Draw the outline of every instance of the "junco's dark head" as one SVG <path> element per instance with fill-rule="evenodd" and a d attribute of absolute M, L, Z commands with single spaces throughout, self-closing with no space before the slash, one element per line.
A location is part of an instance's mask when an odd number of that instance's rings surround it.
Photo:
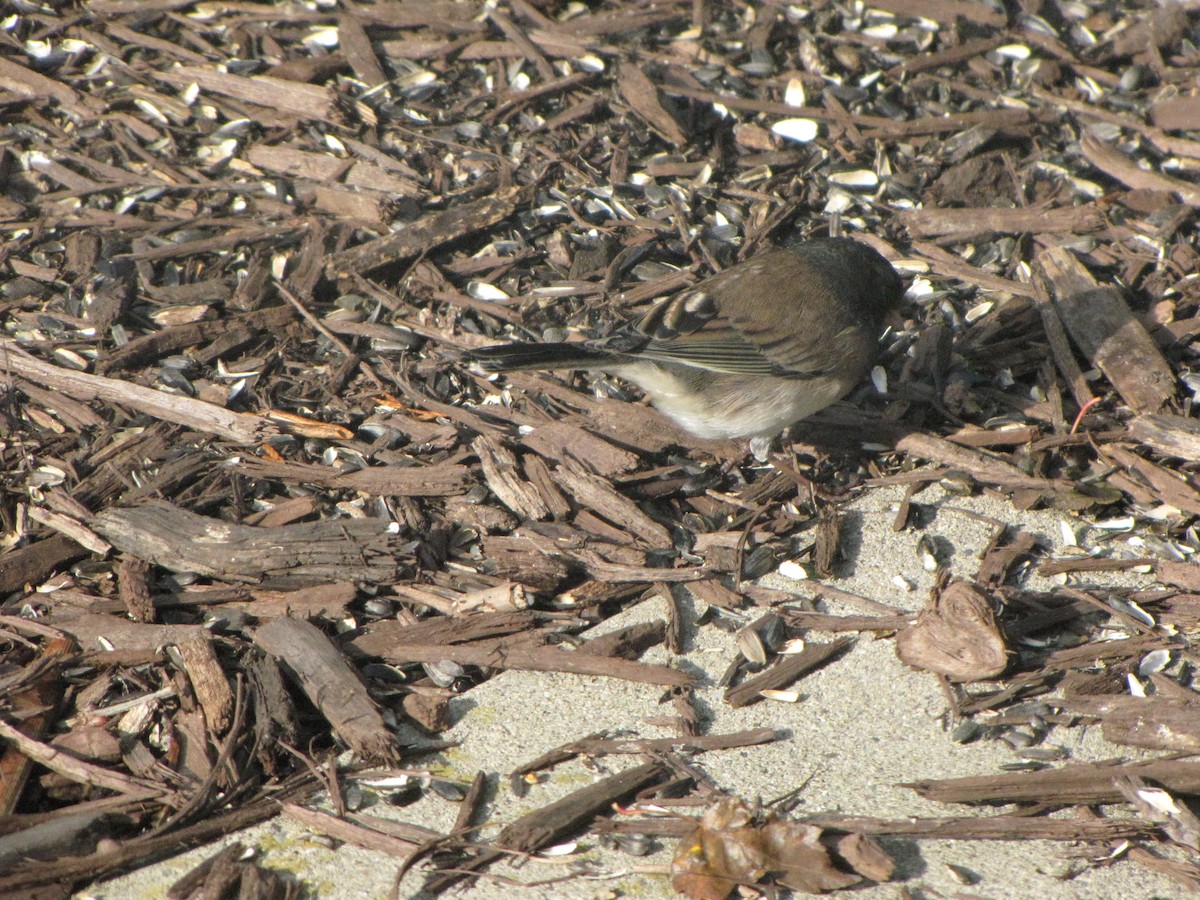
<path fill-rule="evenodd" d="M 488 371 L 564 368 L 600 370 L 618 375 L 640 387 L 657 407 L 699 438 L 764 438 L 840 399 L 866 375 L 875 360 L 885 317 L 897 306 L 904 290 L 895 268 L 875 250 L 850 238 L 829 238 L 763 252 L 653 306 L 641 319 L 600 340 L 574 343 L 512 343 L 476 349 L 469 357 Z"/>

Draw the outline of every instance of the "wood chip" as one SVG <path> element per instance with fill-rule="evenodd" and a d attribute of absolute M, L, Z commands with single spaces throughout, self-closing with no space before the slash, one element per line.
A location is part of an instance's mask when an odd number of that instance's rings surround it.
<path fill-rule="evenodd" d="M 315 626 L 297 619 L 277 618 L 254 631 L 254 642 L 281 663 L 285 671 L 298 682 L 310 700 L 321 712 L 339 738 L 364 760 L 391 763 L 399 761 L 400 751 L 396 739 L 385 724 L 375 703 L 339 649 Z"/>
<path fill-rule="evenodd" d="M 1088 360 L 1102 370 L 1132 409 L 1138 413 L 1158 413 L 1172 402 L 1175 391 L 1173 374 L 1158 349 L 1115 288 L 1098 286 L 1084 267 L 1070 252 L 1062 248 L 1052 248 L 1038 254 L 1035 266 L 1073 340 Z"/>

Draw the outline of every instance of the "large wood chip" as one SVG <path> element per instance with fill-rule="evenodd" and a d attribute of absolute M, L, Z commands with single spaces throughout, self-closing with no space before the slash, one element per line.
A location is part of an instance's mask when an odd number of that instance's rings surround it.
<path fill-rule="evenodd" d="M 275 461 L 252 457 L 243 457 L 236 462 L 236 467 L 257 478 L 274 478 L 292 483 L 320 485 L 334 489 L 356 490 L 378 496 L 421 497 L 458 495 L 466 492 L 471 484 L 470 473 L 466 466 L 445 463 L 428 466 L 403 467 L 399 466 L 375 466 L 344 472 L 321 465 L 287 461 Z"/>
<path fill-rule="evenodd" d="M 1180 95 L 1156 101 L 1150 108 L 1151 121 L 1160 128 L 1167 130 L 1177 130 L 1188 131 L 1193 130 L 1200 119 L 1200 95 Z"/>
<path fill-rule="evenodd" d="M 1129 424 L 1129 434 L 1131 438 L 1155 450 L 1165 456 L 1174 457 L 1193 462 L 1200 459 L 1200 420 L 1176 415 L 1162 414 L 1137 416 Z"/>
<path fill-rule="evenodd" d="M 518 468 L 516 456 L 497 439 L 483 434 L 470 445 L 479 459 L 484 479 L 497 498 L 509 509 L 523 518 L 538 520 L 548 518 L 550 511 L 536 488 L 523 479 Z"/>
<path fill-rule="evenodd" d="M 1183 476 L 1138 455 L 1127 447 L 1113 443 L 1105 445 L 1102 452 L 1104 456 L 1120 465 L 1147 485 L 1149 492 L 1160 502 L 1192 515 L 1200 515 L 1200 492 Z"/>
<path fill-rule="evenodd" d="M 696 682 L 692 676 L 671 667 L 588 653 L 571 652 L 554 647 L 527 647 L 516 641 L 479 641 L 469 644 L 436 644 L 394 643 L 379 650 L 378 655 L 396 664 L 452 662 L 489 668 L 569 673 L 573 674 L 610 677 L 633 682 L 666 686 L 690 686 Z M 377 648 L 378 640 L 370 645 Z"/>
<path fill-rule="evenodd" d="M 1100 368 L 1130 407 L 1137 413 L 1159 413 L 1173 401 L 1176 381 L 1170 367 L 1144 328 L 1130 310 L 1118 289 L 1098 285 L 1084 266 L 1066 248 L 1056 247 L 1040 252 L 1035 260 L 1035 267 L 1074 342 L 1090 363 Z"/>
<path fill-rule="evenodd" d="M 1009 462 L 1001 458 L 976 449 L 957 445 L 931 434 L 914 432 L 904 436 L 896 442 L 896 448 L 913 456 L 933 461 L 955 470 L 961 470 L 980 482 L 1011 489 L 1060 490 L 1073 488 L 1070 482 L 1028 476 Z"/>
<path fill-rule="evenodd" d="M 172 624 L 162 625 L 138 623 L 116 616 L 92 613 L 73 615 L 65 613 L 52 615 L 49 619 L 56 627 L 75 638 L 84 650 L 96 649 L 121 651 L 126 650 L 154 650 L 169 644 L 174 644 L 205 636 L 205 631 L 202 625 Z"/>
<path fill-rule="evenodd" d="M 666 527 L 651 519 L 637 507 L 635 503 L 615 490 L 608 481 L 584 471 L 565 466 L 561 466 L 552 472 L 552 477 L 579 506 L 589 509 L 610 522 L 641 538 L 653 547 L 664 548 L 671 546 L 671 537 Z"/>
<path fill-rule="evenodd" d="M 270 528 L 255 528 L 205 517 L 161 502 L 133 508 L 110 508 L 97 515 L 91 524 L 115 546 L 124 552 L 176 572 L 190 572 L 254 582 L 268 576 L 283 582 L 313 582 L 370 580 L 389 581 L 403 576 L 407 542 L 391 531 L 388 521 L 368 519 L 329 520 Z"/>
<path fill-rule="evenodd" d="M 1131 188 L 1141 190 L 1162 191 L 1177 197 L 1183 202 L 1192 207 L 1200 206 L 1200 188 L 1189 182 L 1169 177 L 1157 171 L 1140 167 L 1136 162 L 1111 145 L 1102 141 L 1089 132 L 1085 132 L 1080 140 L 1080 146 L 1088 160 L 1099 169 Z"/>
<path fill-rule="evenodd" d="M 660 762 L 652 762 L 630 768 L 573 792 L 560 800 L 527 814 L 503 828 L 496 839 L 497 846 L 529 853 L 546 846 L 556 839 L 569 835 L 600 813 L 609 810 L 613 804 L 661 779 L 666 771 Z"/>
<path fill-rule="evenodd" d="M 520 437 L 522 444 L 552 462 L 562 463 L 569 458 L 585 466 L 601 476 L 608 477 L 633 471 L 641 461 L 636 454 L 616 446 L 610 441 L 592 434 L 575 422 L 560 421 L 538 426 Z"/>
<path fill-rule="evenodd" d="M 1186 759 L 1165 759 L 1136 763 L 1081 763 L 1029 773 L 975 776 L 946 779 L 930 779 L 908 784 L 926 799 L 947 803 L 1034 803 L 1046 805 L 1112 803 L 1124 798 L 1114 781 L 1122 776 L 1141 777 L 1155 782 L 1173 793 L 1194 794 L 1200 791 L 1200 762 Z"/>
<path fill-rule="evenodd" d="M 1063 710 L 1076 714 L 1100 718 L 1104 738 L 1112 743 L 1173 753 L 1200 754 L 1200 698 L 1193 700 L 1186 695 L 1174 697 L 1156 695 L 1147 697 L 1120 696 L 1104 697 L 1075 697 L 1055 703 Z"/>
<path fill-rule="evenodd" d="M 1102 230 L 1105 226 L 1104 216 L 1097 207 L 1080 206 L 1054 209 L 1046 209 L 1031 207 L 1007 208 L 928 208 L 905 210 L 898 213 L 898 218 L 914 238 L 950 237 L 962 240 L 975 239 L 994 233 L 1086 233 Z"/>
<path fill-rule="evenodd" d="M 336 96 L 330 88 L 266 76 L 242 76 L 219 71 L 214 68 L 195 66 L 180 66 L 155 72 L 155 76 L 181 88 L 196 84 L 203 90 L 251 103 L 269 110 L 281 112 L 299 119 L 332 120 L 336 107 Z"/>
<path fill-rule="evenodd" d="M 67 369 L 47 363 L 28 354 L 16 342 L 0 339 L 0 357 L 4 369 L 27 377 L 41 385 L 55 389 L 81 400 L 98 400 L 129 407 L 162 420 L 182 425 L 238 443 L 254 445 L 278 432 L 275 426 L 259 416 L 232 412 L 210 403 L 188 397 L 171 394 L 118 380 Z"/>
<path fill-rule="evenodd" d="M 180 642 L 176 647 L 199 703 L 204 712 L 207 725 L 212 734 L 219 736 L 224 734 L 231 722 L 234 704 L 233 693 L 215 652 L 211 635 L 205 634 Z"/>
<path fill-rule="evenodd" d="M 769 668 L 760 674 L 728 689 L 723 699 L 732 707 L 743 707 L 763 699 L 762 691 L 786 688 L 809 672 L 821 667 L 852 644 L 851 638 L 841 637 L 829 643 L 807 643 L 800 653 L 782 656 Z"/>
<path fill-rule="evenodd" d="M 896 651 L 901 660 L 911 666 L 944 675 L 957 683 L 991 679 L 1002 673 L 1008 664 L 1008 649 L 999 630 L 988 596 L 971 583 L 960 581 L 934 592 L 930 602 L 914 623 L 900 630 L 896 638 Z"/>
<path fill-rule="evenodd" d="M 365 760 L 394 763 L 401 758 L 397 742 L 355 671 L 342 653 L 321 630 L 306 622 L 290 618 L 278 618 L 254 631 L 254 642 L 281 663 L 286 671 L 299 683 L 312 703 L 320 710 L 338 737 Z"/>
<path fill-rule="evenodd" d="M 387 264 L 402 262 L 429 251 L 445 243 L 491 226 L 512 214 L 530 196 L 527 188 L 512 186 L 497 191 L 491 196 L 464 203 L 458 203 L 443 211 L 434 212 L 396 232 L 334 254 L 328 260 L 326 270 L 331 277 L 368 272 Z"/>

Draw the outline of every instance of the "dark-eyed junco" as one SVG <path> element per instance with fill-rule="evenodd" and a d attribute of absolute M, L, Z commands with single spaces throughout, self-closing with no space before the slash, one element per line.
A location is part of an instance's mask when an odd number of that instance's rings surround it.
<path fill-rule="evenodd" d="M 656 304 L 640 319 L 599 340 L 571 343 L 512 343 L 476 349 L 469 356 L 487 371 L 564 368 L 600 370 L 620 376 L 641 388 L 659 409 L 698 437 L 713 439 L 751 438 L 760 441 L 843 397 L 869 371 L 875 359 L 885 316 L 898 305 L 904 287 L 892 265 L 872 248 L 849 238 L 828 238 L 762 252 Z"/>

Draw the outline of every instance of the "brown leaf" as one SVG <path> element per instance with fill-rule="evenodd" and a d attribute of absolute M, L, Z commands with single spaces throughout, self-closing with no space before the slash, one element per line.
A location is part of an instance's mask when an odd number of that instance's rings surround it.
<path fill-rule="evenodd" d="M 853 886 L 862 880 L 858 875 L 842 871 L 835 867 L 827 849 L 819 840 L 825 832 L 814 826 L 780 820 L 768 823 L 763 830 L 767 840 L 769 856 L 768 865 L 770 870 L 777 873 L 778 882 L 795 890 L 810 893 L 824 893 Z"/>
<path fill-rule="evenodd" d="M 983 680 L 998 676 L 1007 666 L 1007 648 L 998 628 L 987 596 L 973 584 L 959 581 L 934 594 L 930 603 L 913 624 L 900 631 L 896 639 L 896 651 L 901 660 L 914 667 L 945 675 L 955 682 Z"/>
<path fill-rule="evenodd" d="M 853 870 L 873 881 L 886 882 L 891 880 L 895 871 L 895 862 L 887 852 L 869 836 L 858 833 L 850 833 L 840 838 L 836 845 L 836 851 Z"/>
<path fill-rule="evenodd" d="M 673 888 L 692 900 L 722 900 L 733 892 L 739 884 L 754 884 L 764 873 L 765 845 L 760 831 L 753 826 L 753 813 L 749 806 L 736 798 L 724 798 L 704 814 L 698 826 L 681 841 L 672 862 Z"/>
<path fill-rule="evenodd" d="M 763 816 L 748 804 L 736 798 L 724 798 L 706 812 L 697 827 L 681 841 L 672 863 L 674 889 L 694 900 L 724 900 L 740 885 L 765 885 L 768 878 L 797 891 L 823 893 L 852 886 L 863 880 L 859 875 L 839 869 L 823 841 L 826 832 L 817 827 L 780 819 L 773 814 Z M 854 835 L 859 841 L 850 843 L 847 858 L 853 857 L 879 881 L 889 879 L 894 865 L 879 848 L 861 835 Z"/>

